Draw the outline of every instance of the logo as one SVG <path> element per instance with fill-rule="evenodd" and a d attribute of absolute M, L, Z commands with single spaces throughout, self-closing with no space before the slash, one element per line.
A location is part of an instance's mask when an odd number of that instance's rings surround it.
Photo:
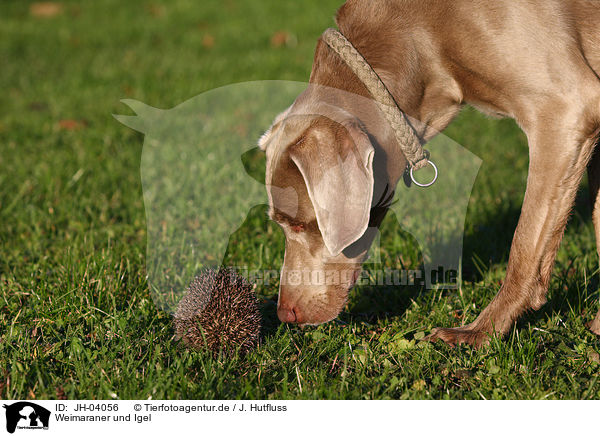
<path fill-rule="evenodd" d="M 14 433 L 16 429 L 48 429 L 51 412 L 43 407 L 31 402 L 21 401 L 23 402 L 17 402 L 10 405 L 2 405 L 6 410 L 6 428 L 9 433 Z"/>
<path fill-rule="evenodd" d="M 137 115 L 114 115 L 117 120 L 145 135 L 140 167 L 147 227 L 146 264 L 147 279 L 155 305 L 173 314 L 200 264 L 204 267 L 227 265 L 235 258 L 236 265 L 251 269 L 264 262 L 236 251 L 234 240 L 255 234 L 265 246 L 282 242 L 281 236 L 259 231 L 258 222 L 266 222 L 266 213 L 273 196 L 280 199 L 278 207 L 289 217 L 297 217 L 300 197 L 287 178 L 273 178 L 274 169 L 267 162 L 276 162 L 286 146 L 306 123 L 306 118 L 323 117 L 341 125 L 355 113 L 380 110 L 373 100 L 337 89 L 307 83 L 280 81 L 261 81 L 234 84 L 208 91 L 169 109 L 157 109 L 135 100 L 122 100 Z M 384 153 L 373 156 L 372 174 L 360 166 L 355 155 L 331 158 L 331 167 L 315 179 L 315 191 L 332 193 L 332 198 L 317 205 L 323 216 L 335 215 L 334 209 L 352 199 L 342 197 L 343 174 L 355 173 L 357 187 L 373 186 L 371 194 L 363 195 L 362 212 L 374 211 L 365 227 L 364 212 L 354 227 L 356 237 L 359 227 L 363 232 L 360 243 L 346 246 L 346 252 L 356 255 L 370 248 L 367 264 L 383 278 L 374 282 L 385 286 L 422 284 L 428 289 L 455 289 L 459 286 L 466 215 L 472 189 L 482 161 L 461 145 L 440 134 L 429 142 L 430 149 L 436 152 L 439 177 L 437 183 L 425 189 L 409 187 L 409 182 L 390 187 L 387 182 L 389 161 Z M 394 220 L 408 244 L 418 246 L 420 254 L 413 267 L 396 271 L 391 276 L 384 268 L 384 260 L 381 256 L 379 224 L 386 210 L 390 224 Z M 285 110 L 302 93 L 319 97 L 323 104 L 294 105 L 293 109 Z M 372 120 L 369 129 L 383 136 L 389 135 L 385 117 L 380 117 L 380 123 Z M 333 278 L 329 283 L 347 286 L 348 280 Z M 270 132 L 256 148 L 257 140 L 266 129 Z M 269 127 L 275 117 L 279 126 L 275 131 Z M 321 270 L 309 270 L 321 280 Z M 262 277 L 272 274 L 269 270 L 260 270 Z M 326 228 L 335 230 L 344 226 L 332 225 Z M 417 120 L 410 122 L 423 128 Z M 348 270 L 341 265 L 337 270 Z M 330 189 L 334 182 L 340 185 Z"/>

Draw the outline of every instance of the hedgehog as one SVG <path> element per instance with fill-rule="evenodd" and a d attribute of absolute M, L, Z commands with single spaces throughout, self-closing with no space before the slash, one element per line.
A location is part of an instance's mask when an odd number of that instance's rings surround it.
<path fill-rule="evenodd" d="M 207 350 L 215 356 L 222 352 L 230 357 L 237 350 L 242 355 L 246 354 L 258 345 L 261 326 L 261 318 L 258 302 L 252 286 L 247 280 L 230 268 L 221 267 L 217 269 L 206 269 L 194 278 L 187 290 L 187 294 L 181 299 L 174 316 L 174 324 L 176 337 L 183 340 L 184 344 L 195 350 Z"/>

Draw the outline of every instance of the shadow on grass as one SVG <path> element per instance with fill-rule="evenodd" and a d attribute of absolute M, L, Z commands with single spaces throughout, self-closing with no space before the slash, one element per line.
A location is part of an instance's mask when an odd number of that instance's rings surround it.
<path fill-rule="evenodd" d="M 472 220 L 471 229 L 467 231 L 464 238 L 463 261 L 463 279 L 469 281 L 480 281 L 483 277 L 483 271 L 493 265 L 507 262 L 513 237 L 521 211 L 521 203 L 512 202 L 508 205 L 503 205 L 477 217 L 472 214 L 467 215 L 467 221 Z M 583 183 L 578 193 L 572 214 L 582 217 L 586 223 L 591 221 L 591 211 L 589 201 L 590 194 L 587 183 Z"/>
<path fill-rule="evenodd" d="M 474 230 L 466 233 L 464 239 L 462 274 L 463 281 L 478 282 L 484 279 L 485 273 L 495 265 L 507 264 L 514 232 L 518 222 L 521 210 L 521 204 L 512 203 L 507 207 L 499 208 L 498 213 L 491 213 L 482 219 L 478 219 L 471 225 Z M 584 317 L 589 322 L 596 314 L 596 306 L 592 303 L 592 309 L 586 311 L 584 302 L 595 298 L 600 284 L 597 265 L 584 271 L 572 261 L 569 265 L 556 264 L 554 270 L 555 277 L 549 293 L 548 303 L 539 310 L 525 314 L 517 325 L 519 329 L 529 323 L 538 324 L 558 313 L 563 319 L 574 312 Z M 412 303 L 431 291 L 419 286 L 387 286 L 376 285 L 361 287 L 354 295 L 355 301 L 350 307 L 350 311 L 342 313 L 340 318 L 345 321 L 356 319 L 372 323 L 392 317 L 401 317 Z M 587 183 L 583 183 L 578 193 L 572 214 L 580 216 L 587 225 L 591 220 L 591 212 L 589 200 L 590 193 Z M 404 231 L 402 237 L 411 241 L 408 245 L 418 246 L 418 242 L 409 234 Z M 418 269 L 424 271 L 422 260 Z M 385 235 L 382 234 L 382 241 L 385 246 Z M 453 293 L 452 289 L 443 293 Z"/>

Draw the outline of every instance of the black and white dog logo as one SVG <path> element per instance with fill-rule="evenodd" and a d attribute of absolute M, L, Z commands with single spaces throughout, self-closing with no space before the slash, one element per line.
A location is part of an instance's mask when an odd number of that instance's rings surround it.
<path fill-rule="evenodd" d="M 23 429 L 48 429 L 51 412 L 43 407 L 31 402 L 21 401 L 23 402 L 17 402 L 10 405 L 2 405 L 6 410 L 6 428 L 9 433 L 14 433 L 16 428 Z"/>

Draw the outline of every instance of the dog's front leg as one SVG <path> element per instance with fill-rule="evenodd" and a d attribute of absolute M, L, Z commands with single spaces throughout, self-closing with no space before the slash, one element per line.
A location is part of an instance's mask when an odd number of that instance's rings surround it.
<path fill-rule="evenodd" d="M 506 334 L 519 316 L 528 309 L 537 309 L 544 304 L 553 264 L 576 193 L 579 184 L 593 149 L 593 141 L 585 136 L 589 133 L 589 122 L 583 116 L 574 116 L 565 110 L 561 113 L 546 114 L 537 118 L 531 129 L 527 129 L 530 149 L 529 173 L 523 207 L 511 248 L 506 277 L 497 295 L 474 322 L 463 327 L 434 329 L 428 340 L 440 339 L 451 345 L 463 343 L 479 346 L 488 342 L 493 333 Z M 554 107 L 559 107 L 558 101 Z"/>
<path fill-rule="evenodd" d="M 588 166 L 588 181 L 590 192 L 590 202 L 592 207 L 594 228 L 595 228 L 597 251 L 600 256 L 600 150 L 598 150 L 596 144 L 596 149 Z M 590 330 L 600 336 L 600 310 L 593 321 L 589 325 Z"/>

